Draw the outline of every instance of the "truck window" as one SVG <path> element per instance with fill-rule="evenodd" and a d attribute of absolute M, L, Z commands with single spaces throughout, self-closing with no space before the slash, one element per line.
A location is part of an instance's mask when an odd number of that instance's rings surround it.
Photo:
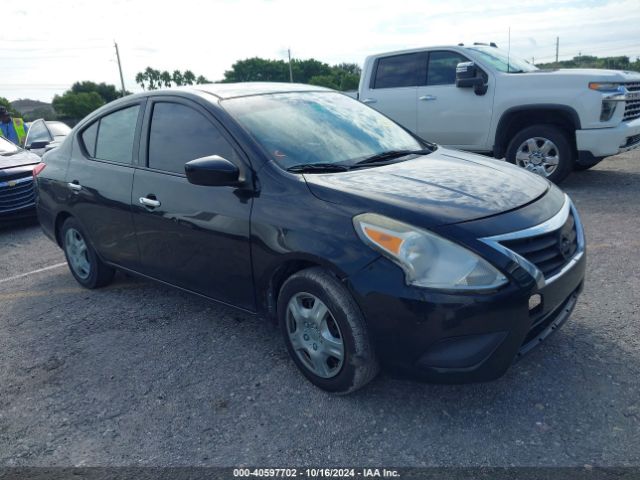
<path fill-rule="evenodd" d="M 424 55 L 420 53 L 406 54 L 380 58 L 377 63 L 374 82 L 372 88 L 376 89 L 383 88 L 406 87 L 419 85 L 424 78 L 424 74 L 420 79 L 420 73 L 424 71 Z"/>
<path fill-rule="evenodd" d="M 427 77 L 427 85 L 442 85 L 455 84 L 456 74 L 456 67 L 458 63 L 465 62 L 469 60 L 456 52 L 444 51 L 430 52 L 429 59 Z"/>

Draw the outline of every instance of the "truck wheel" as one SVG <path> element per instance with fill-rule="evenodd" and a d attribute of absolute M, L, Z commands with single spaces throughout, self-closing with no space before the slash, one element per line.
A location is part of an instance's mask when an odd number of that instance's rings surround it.
<path fill-rule="evenodd" d="M 329 392 L 340 394 L 347 394 L 364 386 L 375 377 L 379 369 L 377 361 L 366 324 L 358 306 L 346 287 L 333 276 L 321 268 L 315 267 L 295 273 L 283 284 L 278 297 L 278 316 L 287 348 L 292 358 L 305 377 L 318 387 Z"/>
<path fill-rule="evenodd" d="M 506 151 L 506 160 L 542 176 L 555 183 L 560 183 L 572 170 L 574 162 L 573 152 L 566 134 L 563 130 L 553 125 L 536 125 L 521 129 L 511 140 Z"/>
<path fill-rule="evenodd" d="M 574 168 L 575 171 L 585 171 L 590 169 L 594 167 L 600 163 L 600 161 L 597 162 L 597 163 L 589 165 L 584 165 L 577 163 L 575 163 Z"/>

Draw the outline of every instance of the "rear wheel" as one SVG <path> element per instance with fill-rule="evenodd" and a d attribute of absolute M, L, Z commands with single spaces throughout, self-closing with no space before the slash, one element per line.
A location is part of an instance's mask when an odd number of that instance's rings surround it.
<path fill-rule="evenodd" d="M 112 281 L 115 271 L 113 268 L 105 264 L 100 260 L 88 241 L 86 236 L 78 222 L 73 218 L 68 218 L 64 223 L 61 230 L 61 242 L 70 270 L 74 277 L 83 287 L 91 289 L 98 288 L 107 285 Z"/>
<path fill-rule="evenodd" d="M 346 394 L 361 388 L 375 377 L 379 369 L 378 364 L 365 322 L 355 300 L 341 282 L 321 268 L 315 267 L 296 273 L 287 280 L 282 287 L 278 299 L 278 315 L 287 348 L 293 360 L 304 375 L 314 384 L 324 390 L 335 393 Z"/>
<path fill-rule="evenodd" d="M 572 170 L 574 162 L 574 157 L 572 149 L 566 134 L 562 129 L 553 125 L 535 125 L 523 129 L 512 138 L 507 149 L 506 158 L 509 162 L 517 165 L 546 178 L 554 183 L 558 183 L 565 179 Z"/>

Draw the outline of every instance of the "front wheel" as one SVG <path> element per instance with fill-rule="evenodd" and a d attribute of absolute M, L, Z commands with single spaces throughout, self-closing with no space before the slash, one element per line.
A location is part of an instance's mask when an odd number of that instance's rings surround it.
<path fill-rule="evenodd" d="M 291 276 L 282 286 L 278 299 L 278 316 L 287 348 L 296 365 L 311 382 L 322 389 L 333 393 L 346 394 L 361 388 L 375 377 L 379 369 L 370 336 L 363 317 L 357 304 L 343 284 L 325 270 L 316 267 L 301 271 Z"/>
<path fill-rule="evenodd" d="M 572 170 L 574 162 L 574 155 L 566 133 L 561 129 L 553 125 L 536 125 L 522 129 L 514 136 L 509 143 L 506 154 L 507 161 L 546 178 L 555 183 L 560 183 Z"/>

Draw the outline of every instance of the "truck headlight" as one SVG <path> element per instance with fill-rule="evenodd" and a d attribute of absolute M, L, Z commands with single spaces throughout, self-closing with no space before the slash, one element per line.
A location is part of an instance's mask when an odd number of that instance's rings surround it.
<path fill-rule="evenodd" d="M 466 248 L 428 231 L 374 213 L 367 213 L 355 216 L 353 222 L 357 233 L 364 243 L 383 254 L 400 266 L 404 271 L 407 284 L 421 287 L 460 290 L 483 290 L 494 289 L 507 283 L 507 278 L 488 262 Z"/>
<path fill-rule="evenodd" d="M 590 82 L 588 86 L 591 89 L 602 93 L 602 101 L 600 121 L 609 121 L 615 112 L 618 102 L 626 100 L 626 94 L 627 92 L 623 84 L 612 82 Z"/>
<path fill-rule="evenodd" d="M 623 84 L 612 82 L 590 82 L 588 85 L 590 89 L 595 90 L 601 92 L 616 92 Z"/>

